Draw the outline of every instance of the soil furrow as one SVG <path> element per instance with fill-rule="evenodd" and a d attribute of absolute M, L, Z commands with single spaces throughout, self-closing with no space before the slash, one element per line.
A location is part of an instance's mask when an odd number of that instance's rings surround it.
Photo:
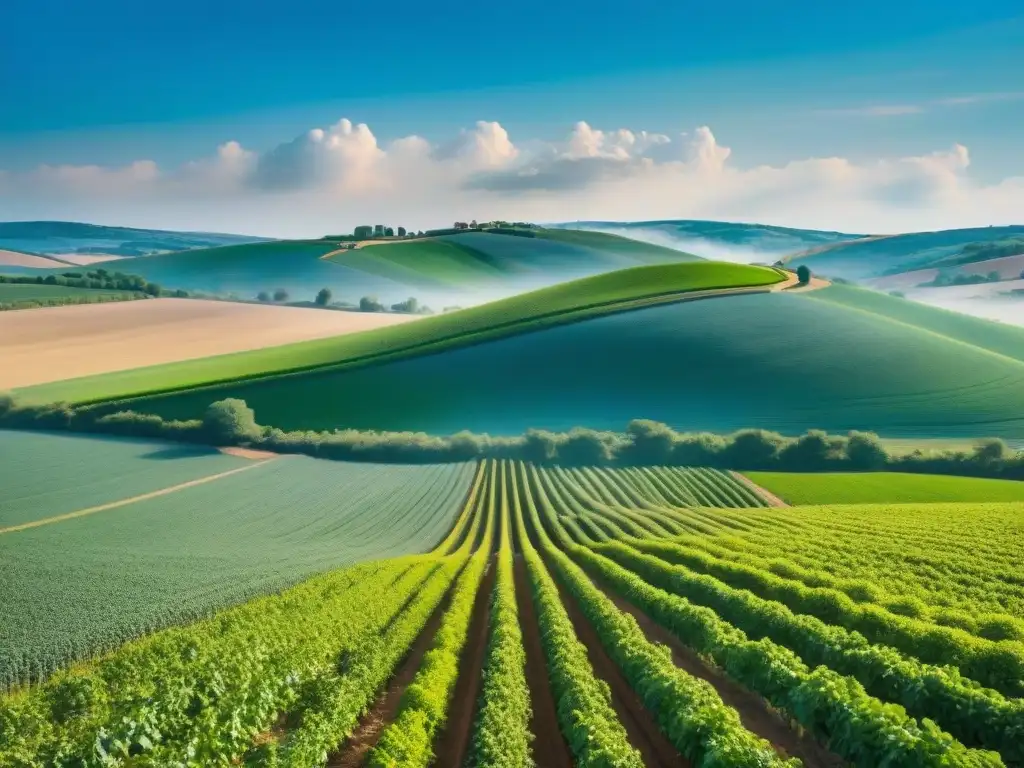
<path fill-rule="evenodd" d="M 663 644 L 671 650 L 674 665 L 695 677 L 705 680 L 713 686 L 725 704 L 736 710 L 745 728 L 770 742 L 781 756 L 799 758 L 806 768 L 842 768 L 846 762 L 823 746 L 798 726 L 791 726 L 781 713 L 771 707 L 767 701 L 727 677 L 723 671 L 708 664 L 670 632 L 655 622 L 641 610 L 610 590 L 603 590 L 619 609 L 633 616 L 650 641 Z"/>
<path fill-rule="evenodd" d="M 526 676 L 531 698 L 531 717 L 530 726 L 534 739 L 532 746 L 533 758 L 538 768 L 573 768 L 571 753 L 559 727 L 556 703 L 550 686 L 541 638 L 524 559 L 521 555 L 517 555 L 514 562 L 515 590 L 518 612 L 526 655 Z"/>
<path fill-rule="evenodd" d="M 360 768 L 384 731 L 396 719 L 403 694 L 414 678 L 426 653 L 429 649 L 450 603 L 456 577 L 441 602 L 431 615 L 422 631 L 384 690 L 364 716 L 352 734 L 327 761 L 327 768 Z"/>
<path fill-rule="evenodd" d="M 491 600 L 495 581 L 497 566 L 493 558 L 478 590 L 466 642 L 460 657 L 459 671 L 444 728 L 435 744 L 435 766 L 462 766 L 468 751 L 483 680 L 483 670 L 488 644 L 491 610 Z"/>
<path fill-rule="evenodd" d="M 661 732 L 651 714 L 644 706 L 617 666 L 604 649 L 596 631 L 580 610 L 572 596 L 568 594 L 556 578 L 562 602 L 566 609 L 578 638 L 587 648 L 588 657 L 597 677 L 607 683 L 611 691 L 612 706 L 626 730 L 631 744 L 640 752 L 647 768 L 677 768 L 691 765 Z"/>

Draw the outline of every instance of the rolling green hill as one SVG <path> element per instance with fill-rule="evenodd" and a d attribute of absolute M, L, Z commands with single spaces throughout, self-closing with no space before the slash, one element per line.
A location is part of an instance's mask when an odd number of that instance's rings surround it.
<path fill-rule="evenodd" d="M 352 250 L 342 250 L 340 241 L 331 239 L 261 242 L 167 253 L 121 261 L 118 268 L 170 287 L 250 299 L 262 291 L 286 290 L 291 300 L 311 300 L 322 287 L 330 288 L 336 300 L 357 303 L 362 296 L 375 296 L 388 305 L 412 296 L 438 309 L 449 304 L 466 305 L 496 299 L 570 279 L 642 264 L 693 261 L 696 256 L 615 236 L 594 233 L 536 230 L 528 237 L 474 231 L 412 240 L 374 243 Z"/>
<path fill-rule="evenodd" d="M 677 287 L 749 283 L 772 270 L 714 263 L 646 267 L 591 278 L 462 312 L 356 336 L 42 386 L 23 393 L 31 399 L 105 400 L 162 387 L 180 390 L 99 407 L 104 411 L 127 407 L 171 417 L 197 417 L 211 401 L 229 396 L 247 400 L 263 423 L 290 429 L 346 427 L 450 433 L 463 429 L 509 435 L 531 428 L 567 429 L 577 425 L 619 430 L 632 418 L 653 418 L 683 430 L 727 431 L 752 426 L 794 434 L 810 428 L 872 430 L 891 438 L 966 438 L 992 435 L 1018 439 L 1024 435 L 1024 360 L 970 341 L 988 342 L 980 326 L 934 325 L 928 307 L 913 317 L 897 318 L 896 304 L 871 307 L 858 291 L 836 287 L 808 293 L 764 292 L 656 306 L 629 300 L 675 279 Z M 200 389 L 184 388 L 226 376 L 251 378 Z M 302 366 L 308 370 L 277 376 L 261 374 Z M 637 311 L 607 313 L 626 304 Z"/>
<path fill-rule="evenodd" d="M 261 422 L 290 429 L 344 427 L 449 433 L 463 429 L 511 435 L 531 427 L 564 429 L 578 425 L 619 430 L 632 418 L 651 418 L 685 430 L 729 431 L 754 425 L 791 434 L 815 427 L 829 430 L 868 429 L 893 437 L 1023 436 L 1024 429 L 1024 363 L 878 315 L 797 294 L 769 293 L 651 307 L 378 365 L 275 378 L 140 400 L 130 406 L 170 417 L 195 417 L 213 400 L 228 396 L 245 398 Z"/>
<path fill-rule="evenodd" d="M 443 350 L 679 298 L 680 294 L 705 290 L 761 290 L 783 279 L 779 272 L 767 268 L 702 261 L 691 263 L 639 267 L 580 279 L 457 312 L 429 317 L 409 323 L 351 335 L 85 378 L 34 387 L 19 393 L 29 401 L 42 402 L 62 400 L 77 402 L 115 399 L 157 390 L 186 388 L 223 380 L 265 376 L 270 373 L 364 364 Z"/>

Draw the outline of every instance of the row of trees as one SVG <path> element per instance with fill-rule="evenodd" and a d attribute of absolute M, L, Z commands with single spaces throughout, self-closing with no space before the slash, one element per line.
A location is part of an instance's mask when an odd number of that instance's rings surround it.
<path fill-rule="evenodd" d="M 60 286 L 83 289 L 112 290 L 136 292 L 155 297 L 164 296 L 187 297 L 188 293 L 183 290 L 167 291 L 160 284 L 148 281 L 142 276 L 117 272 L 109 272 L 103 268 L 86 272 L 68 272 L 43 276 L 0 275 L 0 283 L 13 284 Z"/>
<path fill-rule="evenodd" d="M 466 432 L 444 437 L 410 432 L 381 432 L 350 430 L 316 431 L 290 431 L 259 425 L 252 409 L 242 400 L 228 398 L 211 404 L 201 420 L 167 421 L 158 416 L 127 411 L 103 415 L 93 408 L 76 410 L 65 404 L 20 407 L 10 395 L 0 394 L 0 427 L 62 429 L 177 440 L 218 445 L 241 445 L 330 459 L 415 463 L 462 461 L 484 458 L 509 458 L 547 464 L 645 466 L 705 466 L 736 470 L 833 471 L 892 471 L 1024 479 L 1024 452 L 1011 451 L 1001 439 L 980 440 L 970 451 L 917 451 L 907 454 L 892 454 L 877 435 L 863 431 L 834 436 L 815 429 L 795 438 L 759 429 L 742 430 L 729 435 L 679 432 L 660 422 L 634 419 L 622 433 L 579 428 L 560 433 L 532 429 L 520 436 L 504 438 Z"/>
<path fill-rule="evenodd" d="M 433 314 L 432 310 L 428 307 L 419 303 L 415 297 L 411 297 L 406 300 L 390 305 L 390 311 L 413 314 Z M 389 310 L 374 296 L 364 296 L 359 300 L 358 309 L 363 312 L 385 312 Z M 267 303 L 271 302 L 280 303 L 288 303 L 289 293 L 283 289 L 277 289 L 272 294 L 266 291 L 261 291 L 257 296 L 258 301 Z M 329 288 L 324 287 L 317 293 L 313 302 L 315 306 L 326 307 L 332 306 L 333 294 Z M 348 308 L 356 308 L 349 304 L 339 304 L 334 306 Z"/>

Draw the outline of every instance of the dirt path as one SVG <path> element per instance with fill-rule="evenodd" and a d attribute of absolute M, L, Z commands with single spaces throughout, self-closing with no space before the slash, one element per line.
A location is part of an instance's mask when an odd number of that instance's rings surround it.
<path fill-rule="evenodd" d="M 691 765 L 675 748 L 661 732 L 650 712 L 646 709 L 617 666 L 604 650 L 597 633 L 578 607 L 575 601 L 559 583 L 560 595 L 579 639 L 587 647 L 588 657 L 597 677 L 610 685 L 612 705 L 619 719 L 625 727 L 631 744 L 641 753 L 645 765 L 649 768 L 674 768 Z"/>
<path fill-rule="evenodd" d="M 346 742 L 327 759 L 327 768 L 360 768 L 366 760 L 369 753 L 377 743 L 383 732 L 396 719 L 403 694 L 415 677 L 424 656 L 431 646 L 435 635 L 449 606 L 453 590 L 451 586 L 428 620 L 424 628 L 384 690 L 364 716 L 355 730 Z"/>
<path fill-rule="evenodd" d="M 791 727 L 783 716 L 758 695 L 747 690 L 730 679 L 723 672 L 704 663 L 695 652 L 633 605 L 610 591 L 604 591 L 620 609 L 634 617 L 649 640 L 670 647 L 675 665 L 693 676 L 707 681 L 713 686 L 726 705 L 736 709 L 745 728 L 770 742 L 783 757 L 798 757 L 806 768 L 842 768 L 846 763 L 817 742 L 796 725 Z"/>
<path fill-rule="evenodd" d="M 526 654 L 526 676 L 531 698 L 531 715 L 530 728 L 534 738 L 532 745 L 533 756 L 538 768 L 573 768 L 573 760 L 568 746 L 560 730 L 556 703 L 550 686 L 541 638 L 524 559 L 521 555 L 517 555 L 514 562 L 515 590 L 519 617 Z"/>
<path fill-rule="evenodd" d="M 259 460 L 277 458 L 280 454 L 269 451 L 260 450 L 233 446 L 219 448 L 219 451 L 224 454 L 252 460 Z"/>
<path fill-rule="evenodd" d="M 445 726 L 435 744 L 435 764 L 439 766 L 462 766 L 469 748 L 483 680 L 483 671 L 488 643 L 491 611 L 491 599 L 496 578 L 496 560 L 493 556 L 477 594 L 465 646 L 460 657 L 459 670 Z"/>
<path fill-rule="evenodd" d="M 0 529 L 0 535 L 25 530 L 81 517 L 166 495 L 188 488 L 208 483 L 242 472 L 250 470 L 267 463 L 273 459 L 260 461 L 244 466 L 230 470 L 132 497 L 51 517 L 19 524 Z"/>
<path fill-rule="evenodd" d="M 760 497 L 772 507 L 788 507 L 791 506 L 779 497 L 757 484 L 753 480 L 738 472 L 730 470 L 729 474 L 734 478 Z"/>

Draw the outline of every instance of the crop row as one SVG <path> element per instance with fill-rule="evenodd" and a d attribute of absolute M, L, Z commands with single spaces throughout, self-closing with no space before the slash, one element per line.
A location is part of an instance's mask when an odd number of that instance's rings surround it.
<path fill-rule="evenodd" d="M 861 633 L 870 641 L 898 649 L 927 663 L 954 665 L 970 678 L 1011 696 L 1024 694 L 1024 644 L 1014 641 L 999 642 L 976 637 L 960 629 L 941 626 L 892 613 L 876 605 L 857 603 L 841 591 L 822 587 L 809 587 L 743 564 L 719 560 L 675 543 L 634 540 L 632 546 L 668 562 L 685 566 L 693 571 L 707 574 L 732 587 L 751 591 L 761 597 L 787 606 L 795 612 L 815 616 L 829 623 Z"/>
<path fill-rule="evenodd" d="M 578 639 L 557 587 L 530 542 L 521 510 L 516 509 L 515 524 L 528 574 L 552 691 L 555 698 L 559 724 L 578 766 L 582 767 L 615 766 L 619 768 L 643 768 L 643 761 L 639 753 L 630 743 L 626 731 L 613 710 L 607 685 L 596 677 L 585 647 Z M 519 497 L 514 476 L 512 495 L 514 502 Z"/>
<path fill-rule="evenodd" d="M 964 679 L 948 668 L 929 666 L 887 647 L 870 644 L 860 635 L 809 616 L 796 615 L 783 606 L 723 584 L 710 577 L 691 573 L 633 549 L 650 544 L 633 540 L 631 547 L 622 542 L 599 544 L 592 547 L 645 577 L 651 584 L 710 607 L 687 606 L 687 611 L 705 624 L 696 630 L 691 622 L 687 629 L 691 636 L 709 643 L 706 628 L 724 620 L 764 641 L 774 641 L 797 654 L 796 664 L 823 665 L 852 677 L 867 688 L 867 692 L 882 699 L 901 703 L 914 717 L 933 718 L 968 745 L 997 749 L 1009 760 L 1024 760 L 1020 737 L 1024 716 L 1024 703 L 1004 697 Z M 606 570 L 623 570 L 616 564 L 566 541 L 574 557 L 585 559 L 591 567 L 605 560 Z M 620 575 L 618 586 L 637 592 L 636 576 Z M 664 611 L 661 602 L 646 594 L 646 602 Z M 558 526 L 559 518 L 551 509 L 550 521 Z M 698 644 L 697 652 L 707 653 L 707 646 Z M 863 689 L 856 697 L 866 698 Z"/>
<path fill-rule="evenodd" d="M 526 497 L 527 514 L 540 548 L 560 580 L 597 632 L 606 651 L 621 669 L 635 691 L 654 716 L 661 731 L 676 748 L 696 765 L 728 767 L 800 765 L 798 760 L 785 761 L 779 758 L 770 744 L 744 729 L 736 711 L 725 705 L 711 685 L 678 668 L 663 650 L 648 640 L 634 619 L 620 610 L 592 584 L 583 571 L 550 541 L 543 527 L 537 508 L 539 504 L 551 523 L 553 509 L 542 489 L 534 484 L 535 500 L 532 494 Z M 525 473 L 522 483 L 529 484 Z"/>
<path fill-rule="evenodd" d="M 690 535 L 673 539 L 689 549 L 700 550 L 720 560 L 736 562 L 811 587 L 835 589 L 859 603 L 872 603 L 891 612 L 945 626 L 958 627 L 974 635 L 993 640 L 1024 639 L 1024 621 L 1003 613 L 982 613 L 925 604 L 925 599 L 939 599 L 947 603 L 954 593 L 962 601 L 964 592 L 972 593 L 977 591 L 990 593 L 994 586 L 992 582 L 974 583 L 966 574 L 936 575 L 929 594 L 916 589 L 913 585 L 901 584 L 899 593 L 886 590 L 872 567 L 857 570 L 857 578 L 839 577 L 817 566 L 821 561 L 814 561 L 812 568 L 799 564 L 788 557 L 780 557 L 778 548 L 753 546 L 739 547 L 733 539 L 728 546 L 712 537 Z M 843 557 L 837 551 L 830 558 Z M 898 566 L 893 565 L 894 577 Z"/>
<path fill-rule="evenodd" d="M 429 650 L 426 654 L 411 684 L 404 693 L 396 719 L 383 733 L 367 761 L 368 768 L 384 768 L 399 765 L 409 768 L 427 768 L 433 757 L 432 744 L 436 733 L 445 720 L 451 696 L 459 671 L 459 656 L 465 644 L 477 592 L 491 557 L 496 488 L 496 481 L 493 470 L 488 472 L 488 495 L 482 509 L 486 522 L 480 545 L 456 582 L 451 600 Z"/>
<path fill-rule="evenodd" d="M 501 468 L 500 537 L 496 577 L 491 606 L 490 632 L 481 691 L 468 762 L 471 768 L 526 768 L 532 765 L 531 750 L 532 734 L 530 730 L 531 700 L 525 673 L 526 657 L 516 601 L 510 527 L 511 521 L 507 490 L 509 481 L 503 464 Z"/>

